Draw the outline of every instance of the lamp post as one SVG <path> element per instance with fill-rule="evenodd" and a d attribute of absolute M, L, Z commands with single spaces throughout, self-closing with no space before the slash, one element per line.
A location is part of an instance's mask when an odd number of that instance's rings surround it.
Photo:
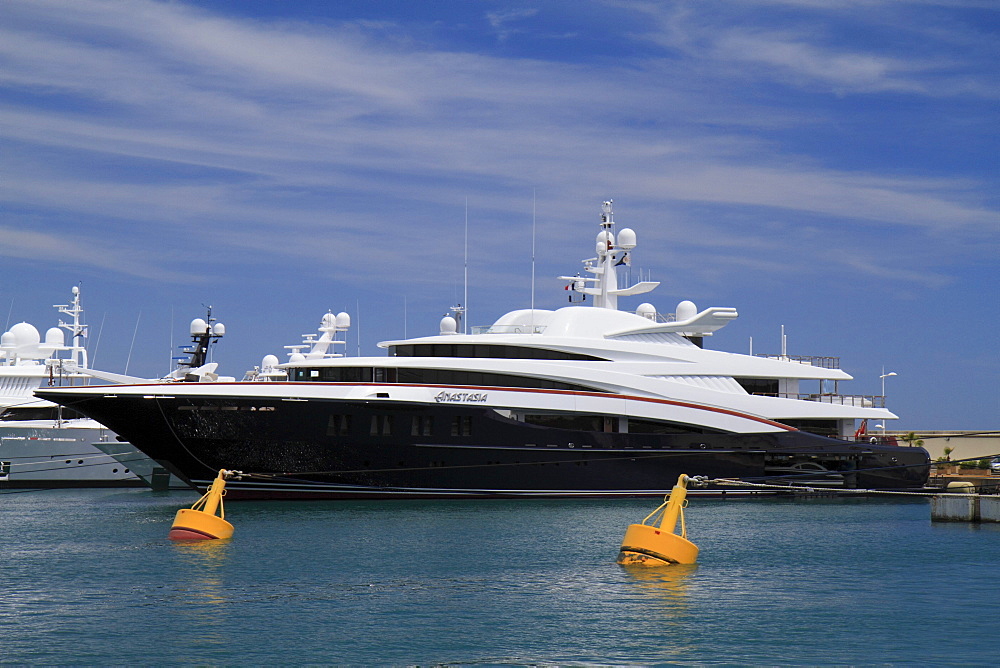
<path fill-rule="evenodd" d="M 883 408 L 885 408 L 885 378 L 892 376 L 896 376 L 898 373 L 894 372 L 885 373 L 884 365 L 882 369 L 883 372 L 880 376 L 882 386 Z M 881 424 L 883 437 L 884 439 L 885 433 L 884 419 L 882 426 Z"/>

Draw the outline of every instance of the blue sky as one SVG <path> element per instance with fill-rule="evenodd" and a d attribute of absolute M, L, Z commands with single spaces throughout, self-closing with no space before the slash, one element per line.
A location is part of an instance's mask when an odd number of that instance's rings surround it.
<path fill-rule="evenodd" d="M 879 394 L 882 368 L 899 374 L 886 380 L 890 408 L 902 417 L 889 428 L 982 430 L 1000 428 L 1000 141 L 1000 10 L 994 0 L 826 0 L 494 2 L 299 2 L 103 0 L 5 0 L 0 12 L 0 318 L 50 327 L 73 285 L 82 284 L 96 367 L 150 376 L 166 373 L 171 343 L 182 344 L 189 321 L 209 303 L 229 331 L 215 353 L 224 370 L 235 376 L 314 329 L 327 309 L 352 313 L 349 353 L 381 354 L 377 340 L 436 333 L 438 320 L 463 294 L 465 216 L 468 209 L 470 324 L 485 324 L 531 301 L 532 206 L 536 216 L 536 306 L 556 309 L 566 298 L 556 275 L 575 272 L 592 251 L 601 200 L 614 198 L 618 223 L 637 230 L 634 266 L 663 284 L 647 299 L 667 313 L 683 298 L 707 306 L 736 306 L 741 317 L 707 343 L 719 350 L 777 352 L 783 323 L 791 354 L 837 356 L 854 379 L 842 392 Z"/>

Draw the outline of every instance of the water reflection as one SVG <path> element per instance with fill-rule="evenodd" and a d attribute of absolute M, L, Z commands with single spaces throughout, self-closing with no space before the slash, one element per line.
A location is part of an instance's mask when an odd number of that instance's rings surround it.
<path fill-rule="evenodd" d="M 231 544 L 227 538 L 222 540 L 172 541 L 172 546 L 179 559 L 179 568 L 175 575 L 179 597 L 178 611 L 186 620 L 186 625 L 194 631 L 189 638 L 196 644 L 217 645 L 226 642 L 228 621 L 227 614 L 231 602 L 230 593 L 225 585 L 225 576 L 230 559 Z"/>
<path fill-rule="evenodd" d="M 220 539 L 218 540 L 198 540 L 172 541 L 171 543 L 184 562 L 193 567 L 212 568 L 217 568 L 227 565 L 231 539 Z"/>
<path fill-rule="evenodd" d="M 646 622 L 641 627 L 646 631 L 637 637 L 643 645 L 646 657 L 654 663 L 674 663 L 697 654 L 699 642 L 696 633 L 692 632 L 692 621 L 700 614 L 698 601 L 692 597 L 690 591 L 694 574 L 698 568 L 696 564 L 672 564 L 659 566 L 638 566 L 620 567 L 625 575 L 625 585 L 634 592 L 633 600 L 640 602 L 636 614 Z"/>
<path fill-rule="evenodd" d="M 621 567 L 635 586 L 636 590 L 646 595 L 671 603 L 672 607 L 684 607 L 687 601 L 689 581 L 697 569 L 697 564 L 673 564 L 660 566 L 641 566 Z"/>

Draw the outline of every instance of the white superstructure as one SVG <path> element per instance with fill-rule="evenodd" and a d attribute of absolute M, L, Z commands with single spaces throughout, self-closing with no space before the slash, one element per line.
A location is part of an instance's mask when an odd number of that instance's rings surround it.
<path fill-rule="evenodd" d="M 628 287 L 619 287 L 617 267 L 629 263 L 638 238 L 629 227 L 616 232 L 611 201 L 603 204 L 595 257 L 583 261 L 585 276 L 561 276 L 570 292 L 593 299 L 593 306 L 570 306 L 554 310 L 528 309 L 509 312 L 488 327 L 474 327 L 471 336 L 459 333 L 448 316 L 443 320 L 440 335 L 379 343 L 390 350 L 390 360 L 363 360 L 374 365 L 426 368 L 434 355 L 433 367 L 444 369 L 469 369 L 573 383 L 596 390 L 635 397 L 693 403 L 784 423 L 847 438 L 855 433 L 855 421 L 897 419 L 882 407 L 882 397 L 840 395 L 839 384 L 853 378 L 839 368 L 839 360 L 829 357 L 793 358 L 786 355 L 756 356 L 703 349 L 700 343 L 739 316 L 735 308 L 713 307 L 700 311 L 691 301 L 680 301 L 674 313 L 661 316 L 651 304 L 643 303 L 633 312 L 618 311 L 618 297 L 648 293 L 660 284 L 645 280 Z M 710 427 L 729 430 L 734 426 L 732 416 L 701 414 Z M 585 357 L 581 360 L 544 359 L 553 352 Z M 446 346 L 462 346 L 472 354 L 448 355 Z M 642 411 L 642 417 L 663 416 L 663 408 Z M 675 407 L 670 412 L 683 413 L 665 418 L 685 420 L 689 412 Z M 506 351 L 494 354 L 474 346 L 500 346 Z M 362 364 L 358 359 L 322 364 Z M 531 359 L 518 358 L 531 350 L 540 351 Z M 578 403 L 577 410 L 589 410 Z"/>
<path fill-rule="evenodd" d="M 43 338 L 33 325 L 23 322 L 14 325 L 0 336 L 0 486 L 140 484 L 139 479 L 125 467 L 93 446 L 95 442 L 114 441 L 114 434 L 97 422 L 51 402 L 34 398 L 34 390 L 43 387 L 84 385 L 89 382 L 87 352 L 85 346 L 87 327 L 83 322 L 79 287 L 73 287 L 71 304 L 55 305 L 59 312 L 70 316 L 70 322 L 59 321 L 58 326 L 48 329 Z M 70 332 L 68 343 L 63 330 Z"/>

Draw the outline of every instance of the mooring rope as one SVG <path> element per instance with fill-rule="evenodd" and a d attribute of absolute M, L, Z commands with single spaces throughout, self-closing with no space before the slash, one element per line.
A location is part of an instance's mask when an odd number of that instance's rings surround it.
<path fill-rule="evenodd" d="M 973 497 L 978 496 L 986 496 L 978 493 L 968 493 L 948 492 L 944 490 L 909 492 L 891 490 L 830 488 L 806 486 L 768 484 L 764 483 L 752 483 L 737 479 L 717 478 L 719 479 L 707 479 L 703 481 L 705 485 L 712 484 L 719 486 L 747 487 L 788 491 L 800 491 L 810 493 L 820 493 L 834 495 L 894 495 L 927 497 L 940 495 Z M 697 481 L 698 476 L 692 478 Z"/>

